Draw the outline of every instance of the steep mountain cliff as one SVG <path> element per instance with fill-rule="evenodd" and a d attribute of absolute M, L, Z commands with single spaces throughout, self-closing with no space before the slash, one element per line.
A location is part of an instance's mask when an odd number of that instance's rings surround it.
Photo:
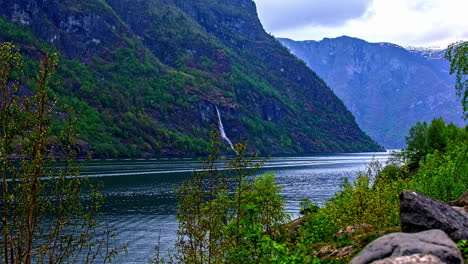
<path fill-rule="evenodd" d="M 229 1 L 207 0 L 185 1 L 181 0 L 0 0 L 0 41 L 15 41 L 28 56 L 34 57 L 39 49 L 56 50 L 63 54 L 59 74 L 62 78 L 61 85 L 54 88 L 54 92 L 83 115 L 79 130 L 82 137 L 98 155 L 104 156 L 188 154 L 202 154 L 211 130 L 218 119 L 215 107 L 219 109 L 226 133 L 234 142 L 247 141 L 251 149 L 265 153 L 282 153 L 378 150 L 379 146 L 357 126 L 352 115 L 323 81 L 270 35 L 265 33 L 257 16 L 254 2 L 250 0 L 233 0 Z"/>
<path fill-rule="evenodd" d="M 305 61 L 307 65 L 326 81 L 331 88 L 343 101 L 350 111 L 354 114 L 359 125 L 368 135 L 387 148 L 400 148 L 405 146 L 404 136 L 406 136 L 410 127 L 418 121 L 429 121 L 436 117 L 443 117 L 446 121 L 455 123 L 459 125 L 466 125 L 462 117 L 461 104 L 457 99 L 454 87 L 454 79 L 449 73 L 449 63 L 444 58 L 444 50 L 414 49 L 406 49 L 390 43 L 369 43 L 363 40 L 344 36 L 333 39 L 326 38 L 321 41 L 295 41 L 288 39 L 278 39 L 295 55 Z"/>

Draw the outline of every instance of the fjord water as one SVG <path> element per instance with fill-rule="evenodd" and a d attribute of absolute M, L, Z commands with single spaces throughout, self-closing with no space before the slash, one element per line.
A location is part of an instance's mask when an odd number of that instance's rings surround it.
<path fill-rule="evenodd" d="M 181 184 L 186 178 L 192 177 L 192 171 L 201 167 L 199 161 L 195 158 L 157 158 L 159 159 L 99 160 L 88 162 L 82 171 L 82 175 L 88 175 L 104 182 L 103 193 L 106 201 L 103 210 L 105 220 L 116 235 L 115 240 L 116 246 L 122 246 L 128 243 L 128 254 L 120 253 L 112 263 L 147 263 L 149 258 L 153 257 L 155 245 L 159 244 L 163 254 L 173 248 L 176 238 L 177 221 L 175 217 L 177 203 L 173 186 Z M 298 215 L 300 199 L 306 198 L 322 203 L 333 196 L 345 178 L 354 179 L 359 171 L 364 170 L 371 160 L 385 161 L 390 155 L 386 152 L 372 153 L 329 154 L 294 156 L 274 156 L 257 174 L 270 171 L 275 173 L 278 183 L 282 188 L 281 194 L 286 200 L 286 209 L 293 219 Z"/>

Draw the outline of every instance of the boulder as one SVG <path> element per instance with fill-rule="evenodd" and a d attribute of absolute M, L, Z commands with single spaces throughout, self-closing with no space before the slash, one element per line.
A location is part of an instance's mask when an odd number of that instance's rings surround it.
<path fill-rule="evenodd" d="M 395 233 L 386 235 L 375 240 L 365 247 L 350 263 L 353 264 L 365 264 L 391 257 L 410 256 L 415 254 L 432 255 L 437 257 L 444 263 L 463 264 L 463 259 L 459 250 L 454 242 L 441 230 L 430 230 L 422 232 L 409 234 L 407 233 Z"/>
<path fill-rule="evenodd" d="M 468 206 L 468 191 L 465 191 L 460 197 L 458 200 L 453 201 L 449 202 L 449 205 L 453 206 L 462 207 Z"/>
<path fill-rule="evenodd" d="M 462 207 L 452 206 L 452 208 L 460 212 L 467 217 L 468 217 L 468 205 L 464 207 Z"/>
<path fill-rule="evenodd" d="M 400 196 L 400 221 L 402 231 L 411 233 L 434 229 L 441 229 L 454 241 L 464 240 L 468 239 L 468 217 L 464 214 L 454 209 L 447 204 L 433 199 L 414 191 L 403 191 Z"/>
<path fill-rule="evenodd" d="M 420 264 L 445 264 L 438 257 L 431 255 L 417 254 L 413 254 L 415 255 L 408 256 L 404 256 L 387 258 L 385 259 L 372 262 L 372 264 L 407 264 L 411 263 Z"/>

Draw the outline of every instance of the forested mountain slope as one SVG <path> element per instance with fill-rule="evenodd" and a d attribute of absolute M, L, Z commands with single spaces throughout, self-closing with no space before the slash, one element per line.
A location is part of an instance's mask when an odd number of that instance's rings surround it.
<path fill-rule="evenodd" d="M 39 57 L 40 50 L 59 51 L 63 56 L 58 73 L 61 77 L 53 92 L 83 116 L 78 128 L 82 138 L 98 156 L 192 155 L 204 153 L 210 130 L 217 121 L 216 106 L 220 111 L 226 133 L 234 142 L 247 141 L 251 150 L 266 153 L 328 152 L 345 151 L 371 151 L 379 149 L 378 145 L 358 127 L 352 114 L 319 77 L 271 36 L 265 33 L 258 18 L 254 2 L 250 0 L 233 0 L 229 1 L 207 0 L 186 1 L 182 0 L 0 0 L 0 41 L 14 41 L 23 53 L 31 57 Z"/>
<path fill-rule="evenodd" d="M 461 104 L 457 99 L 454 87 L 454 77 L 449 74 L 450 63 L 444 58 L 444 50 L 414 49 L 406 49 L 390 43 L 370 43 L 360 39 L 343 36 L 338 38 L 331 39 L 327 38 L 321 41 L 295 41 L 288 39 L 279 39 L 294 54 L 301 59 L 322 78 L 343 101 L 350 111 L 354 114 L 359 125 L 368 135 L 387 148 L 402 148 L 405 144 L 405 138 L 410 127 L 418 121 L 430 121 L 434 118 L 441 117 L 448 122 L 453 122 L 461 126 L 466 125 L 462 117 Z"/>

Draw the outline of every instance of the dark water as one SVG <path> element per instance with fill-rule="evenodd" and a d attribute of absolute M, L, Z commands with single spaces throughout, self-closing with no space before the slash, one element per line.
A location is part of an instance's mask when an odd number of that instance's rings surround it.
<path fill-rule="evenodd" d="M 106 202 L 104 209 L 105 217 L 111 228 L 116 234 L 116 245 L 128 244 L 128 254 L 120 254 L 112 263 L 146 263 L 153 256 L 159 235 L 161 250 L 165 252 L 171 250 L 176 239 L 175 232 L 177 225 L 175 214 L 177 202 L 175 198 L 173 186 L 181 183 L 188 177 L 192 177 L 192 170 L 201 167 L 197 159 L 187 158 L 161 158 L 157 159 L 125 160 L 103 160 L 88 162 L 81 174 L 97 177 L 105 183 L 103 192 Z M 308 198 L 319 203 L 331 198 L 345 178 L 354 179 L 358 171 L 362 171 L 373 158 L 383 161 L 388 158 L 388 153 L 328 154 L 300 156 L 283 156 L 273 157 L 259 173 L 270 171 L 275 173 L 278 183 L 282 188 L 281 194 L 286 198 L 286 209 L 293 217 L 297 216 L 299 209 L 299 201 L 304 198 Z"/>

